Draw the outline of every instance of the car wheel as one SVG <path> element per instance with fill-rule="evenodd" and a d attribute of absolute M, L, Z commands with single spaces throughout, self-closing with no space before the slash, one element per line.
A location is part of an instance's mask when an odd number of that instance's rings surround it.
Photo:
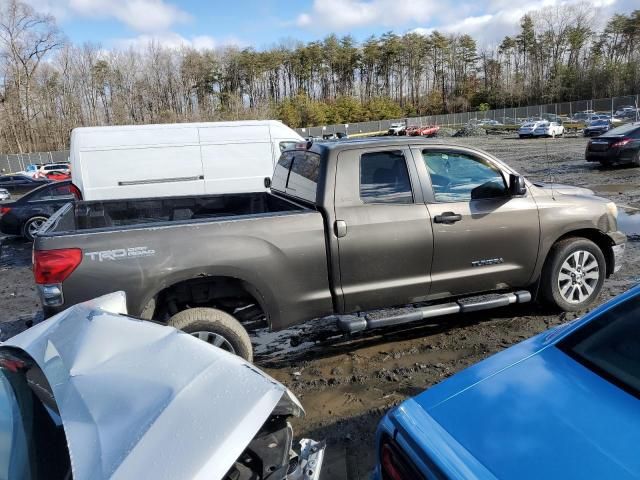
<path fill-rule="evenodd" d="M 632 160 L 631 164 L 635 167 L 640 167 L 640 149 L 638 152 L 637 151 L 632 159 Z"/>
<path fill-rule="evenodd" d="M 542 273 L 541 282 L 541 288 L 544 298 L 551 304 L 565 311 L 575 311 L 584 309 L 596 299 L 602 288 L 606 274 L 606 262 L 603 253 L 597 245 L 588 239 L 580 238 L 569 238 L 556 243 L 550 251 Z"/>
<path fill-rule="evenodd" d="M 169 319 L 168 324 L 208 343 L 241 357 L 250 362 L 253 360 L 253 351 L 249 336 L 244 327 L 231 315 L 223 311 L 212 308 L 191 308 L 180 312 Z"/>
<path fill-rule="evenodd" d="M 31 218 L 24 223 L 23 230 L 23 236 L 29 241 L 33 241 L 35 236 L 37 232 L 48 219 L 47 217 L 43 216 L 36 216 Z"/>

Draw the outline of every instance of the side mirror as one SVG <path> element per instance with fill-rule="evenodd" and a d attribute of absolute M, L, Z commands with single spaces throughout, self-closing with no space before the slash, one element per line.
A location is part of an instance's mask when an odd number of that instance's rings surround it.
<path fill-rule="evenodd" d="M 510 174 L 509 179 L 509 192 L 511 196 L 521 196 L 526 194 L 526 186 L 524 177 L 514 174 Z"/>
<path fill-rule="evenodd" d="M 271 178 L 267 177 L 265 177 L 264 180 L 264 184 L 265 188 L 270 188 L 272 183 L 271 180 Z"/>

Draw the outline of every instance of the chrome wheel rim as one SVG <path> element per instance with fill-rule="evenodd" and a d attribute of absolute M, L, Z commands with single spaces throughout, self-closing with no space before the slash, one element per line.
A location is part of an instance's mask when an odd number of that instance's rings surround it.
<path fill-rule="evenodd" d="M 558 277 L 558 285 L 559 291 L 563 299 L 569 303 L 574 304 L 579 304 L 584 302 L 592 296 L 600 278 L 600 272 L 597 260 L 593 254 L 584 250 L 578 250 L 567 257 L 561 266 Z"/>
<path fill-rule="evenodd" d="M 44 224 L 46 220 L 42 219 L 36 219 L 31 222 L 28 226 L 28 232 L 31 237 L 34 237 L 35 235 L 43 225 Z"/>
<path fill-rule="evenodd" d="M 199 339 L 231 353 L 236 354 L 235 350 L 231 344 L 226 338 L 221 335 L 212 332 L 206 331 L 198 331 L 190 334 Z"/>

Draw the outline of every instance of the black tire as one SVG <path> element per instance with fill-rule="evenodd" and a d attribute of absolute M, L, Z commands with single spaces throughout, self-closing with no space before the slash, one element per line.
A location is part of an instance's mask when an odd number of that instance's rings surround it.
<path fill-rule="evenodd" d="M 632 159 L 631 165 L 635 167 L 640 167 L 640 149 L 639 151 L 635 153 L 634 157 Z"/>
<path fill-rule="evenodd" d="M 212 308 L 191 308 L 180 312 L 169 319 L 168 324 L 205 341 L 237 355 L 250 362 L 253 360 L 253 351 L 249 335 L 243 326 L 231 315 L 223 311 Z M 220 342 L 221 337 L 225 342 Z"/>
<path fill-rule="evenodd" d="M 576 311 L 585 309 L 597 298 L 602 288 L 606 274 L 606 261 L 603 253 L 596 244 L 586 238 L 569 238 L 558 242 L 551 248 L 543 269 L 541 279 L 541 291 L 545 300 L 552 305 L 564 311 Z M 569 268 L 573 262 L 575 268 Z M 597 274 L 597 278 L 592 277 Z M 596 262 L 595 266 L 592 261 Z"/>
<path fill-rule="evenodd" d="M 519 135 L 520 140 L 521 139 L 524 139 L 525 137 L 525 135 Z"/>
<path fill-rule="evenodd" d="M 48 217 L 42 216 L 34 216 L 27 220 L 23 226 L 22 233 L 24 238 L 31 242 L 34 240 L 35 231 L 45 223 L 48 219 Z"/>

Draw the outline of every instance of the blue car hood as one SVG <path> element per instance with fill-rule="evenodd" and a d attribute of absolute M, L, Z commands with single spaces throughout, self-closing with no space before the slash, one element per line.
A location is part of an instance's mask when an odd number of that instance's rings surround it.
<path fill-rule="evenodd" d="M 516 478 L 520 479 L 577 478 L 638 478 L 640 474 L 640 401 L 596 375 L 548 342 L 556 333 L 551 331 L 509 349 L 476 365 L 404 403 L 392 413 L 393 422 L 410 438 L 452 478 Z"/>

